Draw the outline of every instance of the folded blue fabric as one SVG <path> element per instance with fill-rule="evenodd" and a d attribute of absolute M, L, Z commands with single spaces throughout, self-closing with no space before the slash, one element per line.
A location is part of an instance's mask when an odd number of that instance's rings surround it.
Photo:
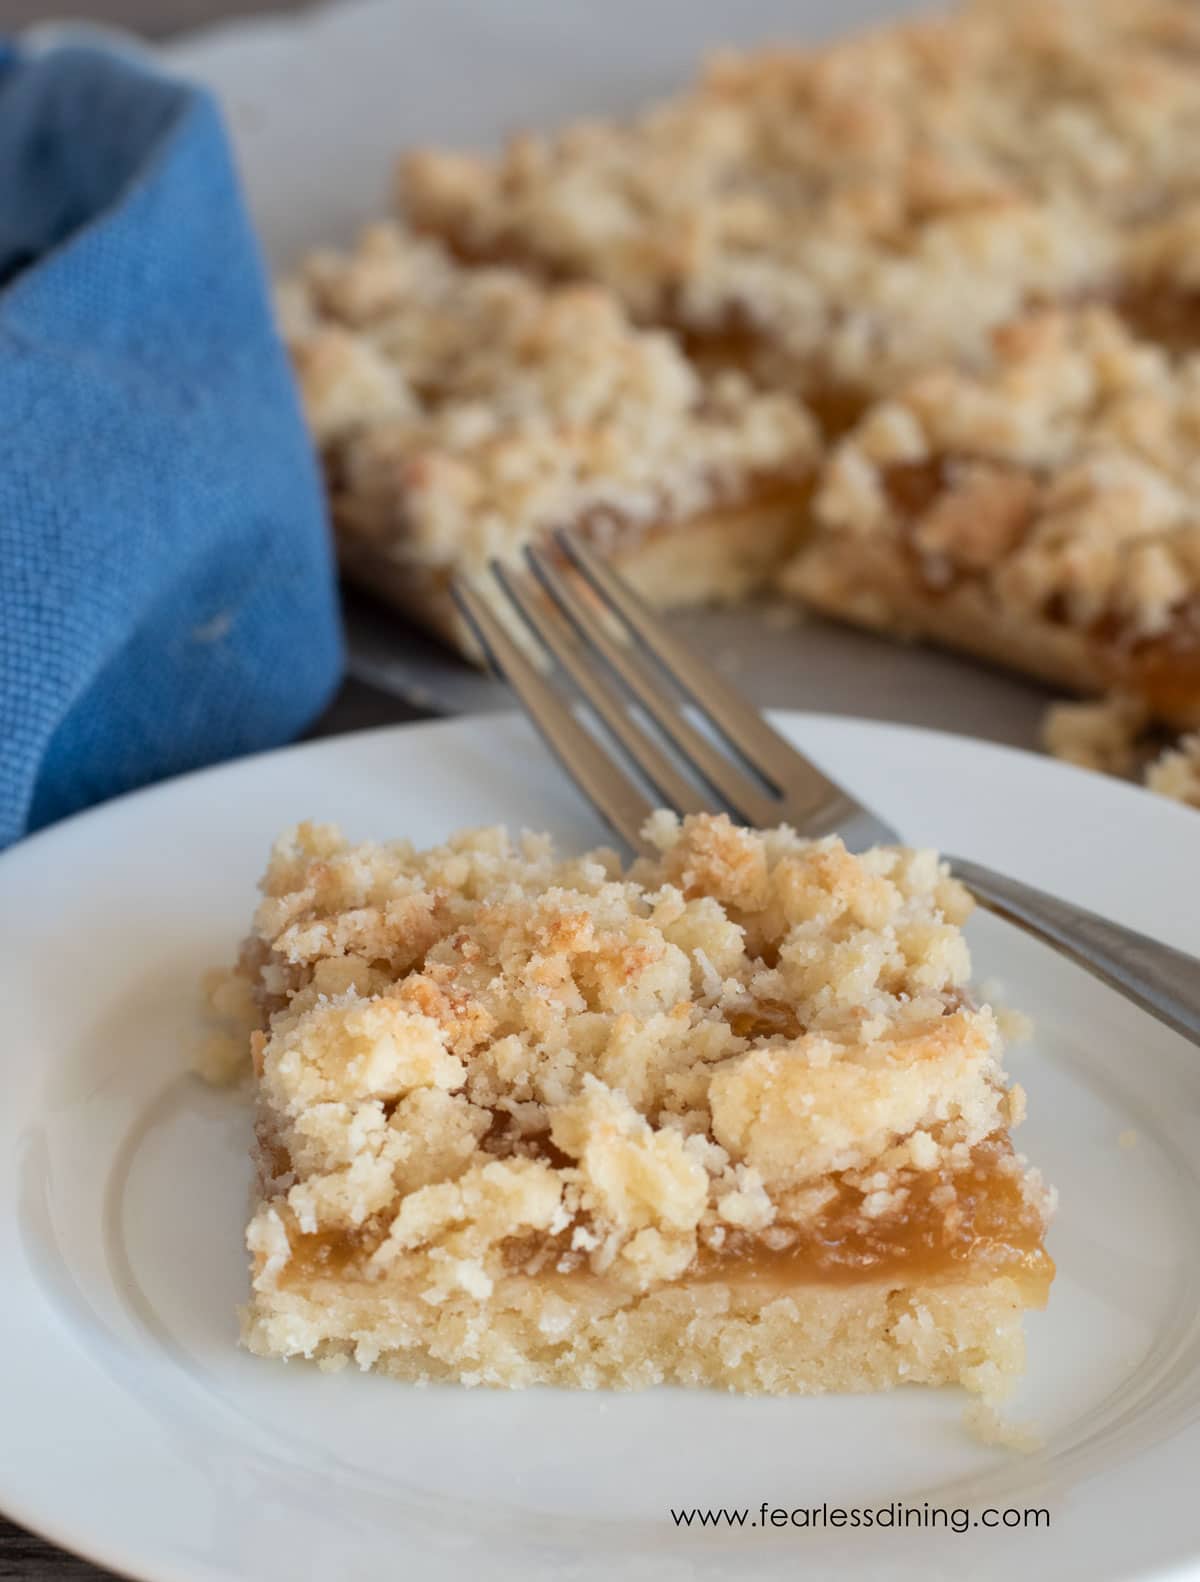
<path fill-rule="evenodd" d="M 335 583 L 320 484 L 218 113 L 207 94 L 99 52 L 68 48 L 38 59 L 0 54 L 0 844 L 93 802 L 154 779 L 288 739 L 302 729 L 328 698 L 342 666 Z"/>

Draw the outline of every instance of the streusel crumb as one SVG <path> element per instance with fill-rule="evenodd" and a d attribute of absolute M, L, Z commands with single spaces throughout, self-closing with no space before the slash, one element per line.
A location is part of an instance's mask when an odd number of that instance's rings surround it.
<path fill-rule="evenodd" d="M 1043 1448 L 1045 1443 L 1044 1435 L 1037 1425 L 1019 1423 L 1003 1416 L 987 1398 L 970 1402 L 964 1410 L 963 1422 L 969 1434 L 983 1446 L 1004 1448 L 1023 1454 L 1031 1454 Z"/>
<path fill-rule="evenodd" d="M 694 86 L 629 122 L 586 122 L 554 135 L 522 134 L 497 158 L 431 151 L 408 158 L 401 173 L 401 202 L 418 224 L 448 238 L 467 256 L 516 259 L 550 273 L 603 281 L 643 320 L 679 324 L 700 342 L 778 383 L 879 391 L 922 365 L 979 354 L 989 330 L 1030 303 L 1109 289 L 1120 271 L 1126 230 L 1196 187 L 1188 151 L 1200 127 L 1200 83 L 1191 60 L 1200 42 L 1200 22 L 1187 0 L 993 0 L 810 48 L 721 57 Z"/>
<path fill-rule="evenodd" d="M 801 1377 L 813 1335 L 785 1328 L 798 1296 L 788 1260 L 818 1282 L 803 1299 L 811 1316 L 862 1313 L 861 1388 L 906 1377 L 982 1379 L 998 1356 L 1012 1372 L 1024 1278 L 1045 1295 L 1040 1239 L 1051 1197 L 1006 1145 L 1024 1096 L 1004 1086 L 996 1017 L 968 993 L 969 957 L 959 928 L 972 902 L 933 853 L 884 848 L 853 858 L 836 838 L 809 843 L 785 828 L 755 834 L 719 818 L 660 815 L 647 828 L 659 854 L 622 873 L 612 852 L 560 859 L 545 838 L 477 830 L 424 853 L 403 844 L 349 846 L 328 826 L 303 825 L 276 845 L 239 972 L 259 1000 L 260 1026 L 249 1039 L 258 1088 L 260 1203 L 247 1234 L 256 1272 L 246 1337 L 256 1350 L 326 1356 L 351 1348 L 362 1366 L 494 1382 L 648 1382 L 668 1376 L 762 1388 L 835 1388 L 855 1365 L 853 1335 Z M 685 1292 L 695 1321 L 723 1301 L 734 1328 L 668 1363 L 651 1337 L 677 1326 Z M 784 1280 L 770 1324 L 729 1350 L 776 1280 L 732 1296 L 729 1281 L 762 1258 Z M 981 1325 L 1004 1338 L 957 1358 L 947 1337 Z M 936 1247 L 941 1296 L 893 1265 L 929 1274 Z"/>
<path fill-rule="evenodd" d="M 1112 312 L 1099 307 L 1073 312 L 1048 312 L 1016 321 L 995 336 L 991 364 L 977 371 L 945 367 L 925 373 L 872 409 L 830 458 L 815 502 L 819 522 L 846 536 L 904 538 L 925 582 L 944 589 L 965 576 L 983 580 L 993 598 L 1016 613 L 1039 618 L 1051 610 L 1060 621 L 1087 630 L 1106 617 L 1143 639 L 1163 635 L 1200 591 L 1200 463 L 1193 436 L 1200 430 L 1200 358 L 1173 364 L 1165 352 L 1135 339 Z"/>
<path fill-rule="evenodd" d="M 1200 718 L 1200 479 L 1194 435 L 1200 431 L 1200 356 L 1175 360 L 1162 348 L 1140 341 L 1106 308 L 1028 314 L 996 332 L 990 361 L 973 369 L 949 365 L 929 370 L 872 407 L 832 453 L 820 476 L 814 508 L 818 529 L 788 573 L 791 589 L 820 608 L 869 624 L 935 638 L 1091 693 L 1122 691 L 1155 717 L 1183 728 Z M 1121 755 L 1118 711 L 1070 720 L 1066 734 L 1092 732 L 1088 753 Z"/>
<path fill-rule="evenodd" d="M 1189 733 L 1154 756 L 1153 735 L 1148 711 L 1142 702 L 1117 693 L 1097 702 L 1056 704 L 1048 711 L 1043 726 L 1043 743 L 1051 755 L 1079 766 L 1135 780 L 1140 777 L 1147 788 L 1189 806 L 1200 808 L 1200 733 Z"/>
<path fill-rule="evenodd" d="M 249 1039 L 263 1023 L 260 1001 L 249 975 L 237 970 L 213 969 L 204 978 L 202 989 L 209 1020 L 219 1025 L 222 1030 L 209 1032 L 196 1049 L 192 1063 L 194 1072 L 213 1087 L 233 1086 L 250 1073 Z"/>
<path fill-rule="evenodd" d="M 1136 766 L 1141 739 L 1149 723 L 1147 708 L 1140 700 L 1119 694 L 1113 694 L 1099 701 L 1055 704 L 1048 710 L 1043 722 L 1043 745 L 1054 757 L 1077 766 L 1116 775 L 1129 775 Z"/>
<path fill-rule="evenodd" d="M 353 252 L 314 254 L 279 292 L 280 318 L 295 363 L 310 425 L 325 456 L 339 528 L 404 566 L 479 570 L 493 557 L 512 558 L 524 544 L 553 527 L 583 526 L 606 545 L 783 488 L 798 489 L 811 472 L 816 452 L 815 425 L 799 403 L 786 395 L 757 392 L 737 373 L 705 376 L 692 366 L 669 335 L 633 328 L 616 298 L 600 286 L 548 287 L 507 268 L 463 268 L 439 245 L 383 223 L 364 232 Z"/>
<path fill-rule="evenodd" d="M 1200 732 L 1187 735 L 1176 746 L 1165 751 L 1146 771 L 1145 784 L 1149 789 L 1200 810 Z"/>

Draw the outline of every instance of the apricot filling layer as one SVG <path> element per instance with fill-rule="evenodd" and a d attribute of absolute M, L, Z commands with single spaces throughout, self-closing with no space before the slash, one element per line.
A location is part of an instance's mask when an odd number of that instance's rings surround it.
<path fill-rule="evenodd" d="M 830 1186 L 831 1198 L 814 1219 L 794 1226 L 780 1220 L 767 1232 L 732 1231 L 717 1248 L 700 1245 L 696 1257 L 679 1278 L 686 1281 L 759 1281 L 783 1288 L 798 1284 L 993 1278 L 998 1273 L 1016 1278 L 1032 1303 L 1042 1302 L 1054 1276 L 1054 1264 L 1044 1245 L 1044 1205 L 1028 1197 L 1022 1186 L 1022 1169 L 1006 1139 L 986 1141 L 974 1150 L 966 1167 L 958 1172 L 909 1172 L 897 1178 L 902 1205 L 882 1219 L 866 1219 L 862 1213 L 863 1193 L 833 1177 Z M 304 1234 L 292 1228 L 288 1283 L 325 1278 L 371 1280 L 370 1261 L 385 1237 L 380 1225 L 351 1234 Z M 572 1249 L 569 1233 L 517 1238 L 503 1248 L 505 1273 L 553 1282 L 559 1276 L 593 1279 L 585 1259 Z M 559 1163 L 570 1168 L 570 1157 L 561 1154 Z"/>
<path fill-rule="evenodd" d="M 248 1231 L 252 1293 L 244 1327 L 247 1344 L 266 1355 L 348 1359 L 404 1376 L 502 1384 L 708 1383 L 749 1390 L 876 1388 L 911 1379 L 995 1388 L 1020 1367 L 1022 1308 L 1044 1302 L 1054 1268 L 1042 1245 L 1052 1197 L 1009 1143 L 1025 1097 L 1004 1078 L 999 1020 L 968 991 L 967 894 L 932 853 L 885 847 L 852 857 L 836 838 L 806 842 L 787 829 L 747 832 L 720 817 L 655 814 L 646 829 L 657 854 L 624 869 L 609 851 L 562 859 L 544 838 L 477 830 L 421 853 L 404 844 L 348 846 L 332 828 L 304 825 L 277 844 L 241 966 L 218 984 L 215 1004 L 248 1027 L 257 1093 L 258 1200 Z"/>
<path fill-rule="evenodd" d="M 904 1195 L 902 1206 L 882 1220 L 867 1219 L 862 1214 L 863 1193 L 839 1183 L 833 1200 L 814 1223 L 794 1229 L 781 1224 L 775 1237 L 735 1235 L 717 1252 L 702 1251 L 694 1276 L 701 1279 L 749 1278 L 778 1283 L 820 1281 L 848 1283 L 864 1280 L 936 1280 L 950 1278 L 985 1278 L 1002 1272 L 1018 1280 L 1034 1304 L 1043 1300 L 1054 1275 L 1054 1264 L 1044 1245 L 1044 1205 L 1029 1199 L 1022 1187 L 1022 1171 L 1006 1139 L 979 1144 L 964 1171 L 911 1173 L 899 1178 L 898 1188 Z"/>

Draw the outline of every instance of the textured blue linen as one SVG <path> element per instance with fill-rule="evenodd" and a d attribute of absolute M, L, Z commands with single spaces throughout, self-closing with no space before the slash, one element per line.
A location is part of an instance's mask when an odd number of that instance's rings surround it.
<path fill-rule="evenodd" d="M 83 806 L 159 777 L 283 741 L 300 731 L 328 698 L 342 667 L 335 584 L 320 484 L 218 113 L 207 94 L 99 52 L 69 48 L 32 61 L 0 50 L 0 845 Z"/>

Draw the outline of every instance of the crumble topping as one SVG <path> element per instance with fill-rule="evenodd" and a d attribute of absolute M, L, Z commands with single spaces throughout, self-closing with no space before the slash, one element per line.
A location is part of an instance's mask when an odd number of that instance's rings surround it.
<path fill-rule="evenodd" d="M 979 356 L 988 330 L 1033 302 L 1107 290 L 1118 275 L 1127 229 L 1196 186 L 1189 151 L 1200 128 L 1200 81 L 1194 68 L 1200 20 L 1184 0 L 995 0 L 943 16 L 901 23 L 819 47 L 720 59 L 690 88 L 630 122 L 585 122 L 553 135 L 521 135 L 497 157 L 428 151 L 409 156 L 400 173 L 400 202 L 418 225 L 445 237 L 467 256 L 512 259 L 552 274 L 599 280 L 613 289 L 639 318 L 729 340 L 726 351 L 766 381 L 811 390 L 829 382 L 877 392 L 929 362 Z"/>
<path fill-rule="evenodd" d="M 366 230 L 352 253 L 315 253 L 279 293 L 280 312 L 313 434 L 325 453 L 339 524 L 396 557 L 429 565 L 483 567 L 492 556 L 510 557 L 537 532 L 584 522 L 602 537 L 641 531 L 801 482 L 812 472 L 816 433 L 807 412 L 789 395 L 755 392 L 738 373 L 700 374 L 667 334 L 634 329 L 616 299 L 599 285 L 546 287 L 509 269 L 464 269 L 434 242 L 414 238 L 392 224 Z"/>
<path fill-rule="evenodd" d="M 404 844 L 348 846 L 331 826 L 303 825 L 277 843 L 263 885 L 264 895 L 237 973 L 216 987 L 231 1019 L 244 1018 L 247 991 L 259 1007 L 250 1045 L 258 1081 L 261 1203 L 248 1235 L 263 1277 L 278 1278 L 297 1255 L 313 1264 L 346 1249 L 370 1275 L 404 1268 L 434 1305 L 459 1293 L 483 1299 L 506 1270 L 600 1273 L 637 1291 L 679 1276 L 699 1255 L 749 1236 L 782 1249 L 836 1198 L 864 1232 L 902 1211 L 915 1185 L 953 1221 L 957 1181 L 1022 1113 L 1023 1094 L 1004 1090 L 996 1017 L 966 994 L 970 958 L 959 928 L 972 903 L 933 853 L 881 848 L 854 858 L 835 837 L 809 843 L 785 828 L 755 834 L 722 817 L 657 814 L 647 829 L 660 854 L 622 873 L 611 851 L 560 859 L 545 838 L 483 829 L 421 853 Z M 1041 1223 L 1050 1200 L 1020 1159 L 1005 1153 L 995 1164 Z"/>
<path fill-rule="evenodd" d="M 1055 704 L 1047 713 L 1043 728 L 1043 743 L 1053 756 L 1086 768 L 1127 778 L 1141 777 L 1146 788 L 1200 810 L 1200 733 L 1191 733 L 1154 755 L 1152 724 L 1148 710 L 1140 700 L 1116 693 L 1096 702 Z"/>
<path fill-rule="evenodd" d="M 1121 776 L 1131 774 L 1139 760 L 1142 736 L 1149 724 L 1148 710 L 1141 700 L 1117 692 L 1099 701 L 1058 703 L 1048 710 L 1043 723 L 1043 745 L 1052 756 L 1080 767 Z"/>
<path fill-rule="evenodd" d="M 870 409 L 831 456 L 819 483 L 814 514 L 831 535 L 891 543 L 912 558 L 925 585 L 935 591 L 968 576 L 982 580 L 997 605 L 1020 617 L 1047 618 L 1090 631 L 1108 623 L 1131 639 L 1161 638 L 1190 613 L 1200 593 L 1200 358 L 1173 361 L 1163 349 L 1136 340 L 1110 310 L 1095 308 L 1028 315 L 995 333 L 990 364 L 976 371 L 947 366 L 925 372 Z"/>
<path fill-rule="evenodd" d="M 1184 737 L 1176 746 L 1165 751 L 1146 771 L 1145 784 L 1149 789 L 1200 810 L 1200 731 Z"/>
<path fill-rule="evenodd" d="M 1045 1437 L 1037 1424 L 1018 1422 L 1000 1412 L 993 1401 L 985 1398 L 969 1402 L 963 1413 L 964 1427 L 976 1442 L 987 1447 L 999 1447 L 1026 1455 L 1033 1454 L 1045 1447 Z"/>
<path fill-rule="evenodd" d="M 949 12 L 905 20 L 814 48 L 762 51 L 717 60 L 707 73 L 708 82 L 732 96 L 771 102 L 767 113 L 792 137 L 787 149 L 817 175 L 852 197 L 855 216 L 892 234 L 928 214 L 1026 197 L 1071 195 L 1123 218 L 1194 182 L 1194 169 L 1177 139 L 1200 121 L 1200 95 L 1191 58 L 1200 42 L 1200 19 L 1184 0 L 969 0 Z"/>

